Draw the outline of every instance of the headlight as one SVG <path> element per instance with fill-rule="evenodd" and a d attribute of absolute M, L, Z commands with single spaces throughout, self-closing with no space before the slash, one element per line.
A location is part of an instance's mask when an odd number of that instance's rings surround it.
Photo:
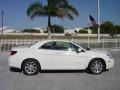
<path fill-rule="evenodd" d="M 107 56 L 108 57 L 111 59 L 113 59 L 111 54 L 108 53 Z"/>

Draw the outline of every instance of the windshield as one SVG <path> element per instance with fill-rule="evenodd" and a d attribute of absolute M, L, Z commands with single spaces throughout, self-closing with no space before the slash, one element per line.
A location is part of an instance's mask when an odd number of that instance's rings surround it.
<path fill-rule="evenodd" d="M 72 42 L 86 50 L 90 50 L 90 48 L 88 48 L 88 47 L 77 42 Z"/>

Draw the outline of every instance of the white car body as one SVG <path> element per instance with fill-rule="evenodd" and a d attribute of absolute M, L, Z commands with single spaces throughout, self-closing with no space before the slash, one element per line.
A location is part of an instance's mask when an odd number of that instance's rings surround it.
<path fill-rule="evenodd" d="M 35 43 L 37 44 L 34 44 L 29 47 L 25 46 L 27 47 L 20 47 L 12 48 L 12 51 L 17 51 L 17 53 L 13 55 L 12 54 L 9 58 L 9 66 L 12 67 L 19 68 L 20 70 L 22 66 L 22 62 L 23 64 L 24 60 L 29 59 L 29 58 L 34 59 L 38 61 L 42 70 L 84 70 L 89 67 L 88 66 L 91 60 L 96 59 L 94 58 L 98 58 L 104 60 L 104 61 L 106 65 L 106 69 L 112 68 L 114 65 L 114 61 L 112 57 L 109 52 L 97 50 L 92 49 L 94 50 L 86 50 L 80 46 L 75 43 L 71 41 L 59 40 L 44 40 L 46 41 L 42 41 Z M 68 51 L 60 50 L 55 50 L 43 49 L 39 48 L 46 43 L 48 42 L 52 42 L 55 41 L 53 42 L 58 41 L 71 43 L 79 47 L 79 48 L 84 51 L 82 51 L 78 53 L 76 51 L 66 50 Z"/>

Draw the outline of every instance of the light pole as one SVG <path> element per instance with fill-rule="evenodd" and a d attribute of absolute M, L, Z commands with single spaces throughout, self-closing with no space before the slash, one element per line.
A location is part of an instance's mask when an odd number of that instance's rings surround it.
<path fill-rule="evenodd" d="M 98 0 L 98 26 L 99 24 L 98 29 L 98 36 L 97 34 L 98 40 L 98 44 L 100 41 L 100 0 Z"/>
<path fill-rule="evenodd" d="M 3 34 L 3 16 L 4 12 L 2 11 L 1 15 L 2 13 L 2 36 Z"/>

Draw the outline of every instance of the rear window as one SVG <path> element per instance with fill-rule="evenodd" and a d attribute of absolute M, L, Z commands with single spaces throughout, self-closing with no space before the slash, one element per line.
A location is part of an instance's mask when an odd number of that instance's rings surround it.
<path fill-rule="evenodd" d="M 36 42 L 34 42 L 28 45 L 28 47 L 30 47 L 38 42 L 37 40 Z"/>
<path fill-rule="evenodd" d="M 49 42 L 47 43 L 46 43 L 39 48 L 43 49 L 52 49 L 53 45 L 53 42 Z"/>

